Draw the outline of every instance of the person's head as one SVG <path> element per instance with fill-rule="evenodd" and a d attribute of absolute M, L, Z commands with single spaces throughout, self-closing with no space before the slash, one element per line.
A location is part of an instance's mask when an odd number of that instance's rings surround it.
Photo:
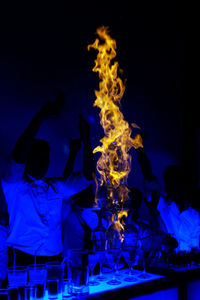
<path fill-rule="evenodd" d="M 50 155 L 50 147 L 47 141 L 45 141 L 41 139 L 34 139 L 30 149 L 29 154 L 26 161 L 25 168 L 25 173 L 33 177 L 38 180 L 44 177 L 49 167 Z"/>
<path fill-rule="evenodd" d="M 189 191 L 187 175 L 183 166 L 179 165 L 171 165 L 167 167 L 163 173 L 163 177 L 165 186 L 165 191 L 167 195 L 167 197 L 174 201 L 179 206 L 181 205 L 188 200 L 188 196 Z"/>

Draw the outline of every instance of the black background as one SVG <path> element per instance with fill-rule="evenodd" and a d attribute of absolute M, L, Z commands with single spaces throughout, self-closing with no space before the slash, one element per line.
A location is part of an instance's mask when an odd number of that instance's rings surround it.
<path fill-rule="evenodd" d="M 92 1 L 55 1 L 50 3 L 45 1 L 35 2 L 10 2 L 1 7 L 0 16 L 1 45 L 0 50 L 0 97 L 1 101 L 0 124 L 0 136 L 1 140 L 0 161 L 2 169 L 7 155 L 12 148 L 16 140 L 33 116 L 45 101 L 54 99 L 56 88 L 62 88 L 67 96 L 64 112 L 58 120 L 47 121 L 41 129 L 39 135 L 49 141 L 52 148 L 52 162 L 49 172 L 50 176 L 62 173 L 63 163 L 68 152 L 68 138 L 78 136 L 77 124 L 78 120 L 77 115 L 81 112 L 92 124 L 92 140 L 93 146 L 97 145 L 102 133 L 99 123 L 98 110 L 92 106 L 95 99 L 94 89 L 98 88 L 98 77 L 92 71 L 96 55 L 95 51 L 87 52 L 87 45 L 93 42 L 96 37 L 95 30 L 102 25 L 109 26 L 110 34 L 117 42 L 117 57 L 120 67 L 124 71 L 122 79 L 127 79 L 125 95 L 122 100 L 122 109 L 126 119 L 130 122 L 135 122 L 148 132 L 149 136 L 145 142 L 146 150 L 151 160 L 155 174 L 161 176 L 163 169 L 170 163 L 184 163 L 193 175 L 197 176 L 198 168 L 197 137 L 199 125 L 197 105 L 198 93 L 198 81 L 195 73 L 197 69 L 197 25 L 196 10 L 191 3 L 185 6 L 179 1 Z"/>

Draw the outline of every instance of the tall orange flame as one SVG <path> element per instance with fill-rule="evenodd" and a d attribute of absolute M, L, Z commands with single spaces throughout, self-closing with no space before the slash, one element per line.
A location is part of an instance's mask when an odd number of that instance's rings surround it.
<path fill-rule="evenodd" d="M 100 185 L 106 184 L 108 191 L 108 198 L 112 203 L 113 206 L 118 210 L 123 207 L 124 202 L 128 199 L 128 194 L 129 190 L 126 186 L 128 175 L 130 171 L 131 157 L 128 151 L 133 147 L 137 148 L 140 146 L 137 140 L 131 138 L 131 129 L 127 121 L 124 120 L 124 116 L 120 110 L 120 102 L 125 90 L 125 86 L 122 80 L 118 77 L 119 65 L 117 61 L 112 62 L 116 55 L 116 41 L 109 36 L 108 27 L 103 26 L 97 29 L 97 33 L 100 39 L 97 38 L 94 43 L 88 46 L 88 51 L 92 48 L 96 49 L 98 52 L 93 71 L 98 72 L 100 80 L 99 89 L 95 91 L 96 99 L 93 105 L 100 108 L 100 122 L 104 130 L 105 136 L 100 140 L 101 145 L 96 147 L 93 152 L 100 152 L 101 155 L 97 163 L 97 169 L 100 175 Z"/>

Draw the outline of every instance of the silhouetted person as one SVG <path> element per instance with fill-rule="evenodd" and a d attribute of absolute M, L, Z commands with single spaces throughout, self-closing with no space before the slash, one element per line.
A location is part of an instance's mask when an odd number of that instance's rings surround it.
<path fill-rule="evenodd" d="M 131 202 L 130 215 L 131 221 L 138 228 L 138 232 L 139 238 L 142 243 L 147 249 L 156 251 L 162 248 L 168 250 L 176 248 L 177 244 L 175 240 L 171 236 L 167 234 L 167 230 L 158 210 L 157 211 L 157 206 L 160 196 L 161 189 L 156 177 L 153 173 L 151 163 L 144 149 L 143 140 L 147 137 L 147 133 L 141 130 L 141 128 L 135 124 L 132 124 L 133 128 L 132 135 L 138 142 L 139 147 L 135 150 L 136 154 L 134 160 L 132 164 L 133 169 L 136 161 L 139 166 L 140 172 L 141 182 L 139 186 L 130 188 L 131 192 Z"/>
<path fill-rule="evenodd" d="M 64 198 L 62 209 L 62 230 L 63 248 L 64 256 L 66 256 L 69 249 L 92 249 L 91 233 L 92 229 L 96 228 L 98 221 L 97 216 L 94 212 L 90 211 L 94 204 L 94 197 L 95 199 L 94 191 L 94 187 L 91 183 L 88 187 L 73 195 L 66 201 Z M 88 123 L 84 120 L 85 130 L 81 137 L 85 146 L 85 151 L 88 147 L 88 153 L 92 153 L 91 149 L 90 140 L 90 127 Z M 69 157 L 75 153 L 74 149 L 78 148 L 78 141 L 70 141 L 70 150 Z M 90 166 L 93 168 L 92 173 L 95 173 L 95 168 L 94 164 Z M 67 160 L 71 162 L 71 169 L 73 166 L 74 160 Z M 79 129 L 82 130 L 82 128 Z"/>
<path fill-rule="evenodd" d="M 163 173 L 164 183 L 165 181 L 165 191 L 166 195 L 160 197 L 158 205 L 158 209 L 168 231 L 178 242 L 178 250 L 184 250 L 189 251 L 193 248 L 199 248 L 200 222 L 200 217 L 198 211 L 192 208 L 190 198 L 190 189 L 188 185 L 188 176 L 184 169 L 181 165 L 173 165 L 167 167 Z"/>
<path fill-rule="evenodd" d="M 71 153 L 61 178 L 48 178 L 44 177 L 49 167 L 49 160 L 50 148 L 48 142 L 40 139 L 34 139 L 42 123 L 48 119 L 57 117 L 63 105 L 64 97 L 60 92 L 55 102 L 47 102 L 35 116 L 26 129 L 17 141 L 10 158 L 2 180 L 2 185 L 8 207 L 9 216 L 10 234 L 7 240 L 9 247 L 14 249 L 16 254 L 16 261 L 17 265 L 25 265 L 33 263 L 34 254 L 37 256 L 37 263 L 42 262 L 61 259 L 61 254 L 63 249 L 61 235 L 61 217 L 62 199 L 68 199 L 74 194 L 87 187 L 91 181 L 93 177 L 92 173 L 94 168 L 93 156 L 91 154 L 91 145 L 88 145 L 86 139 L 88 129 L 85 121 L 81 115 L 79 118 L 79 129 L 84 148 L 83 155 L 83 167 L 81 171 L 74 173 L 72 169 L 74 160 L 77 153 Z"/>
<path fill-rule="evenodd" d="M 129 175 L 128 179 L 129 189 L 135 188 L 141 192 L 141 203 L 139 211 L 140 217 L 148 223 L 154 221 L 154 217 L 158 213 L 157 209 L 157 205 L 156 201 L 158 202 L 160 190 L 160 186 L 156 176 L 153 173 L 151 163 L 145 151 L 145 146 L 144 148 L 143 142 L 148 135 L 147 133 L 143 131 L 140 127 L 133 123 L 132 126 L 133 127 L 132 132 L 132 137 L 138 142 L 139 148 L 131 150 L 133 153 L 131 169 L 132 169 Z M 134 182 L 130 176 L 139 177 L 138 183 L 134 184 Z M 151 226 L 155 227 L 155 221 Z M 136 169 L 135 174 L 134 173 L 134 169 Z"/>
<path fill-rule="evenodd" d="M 130 182 L 130 187 L 133 187 L 139 189 L 143 192 L 144 181 L 148 181 L 150 182 L 156 179 L 156 177 L 153 173 L 150 161 L 144 149 L 143 141 L 147 138 L 148 134 L 144 131 L 137 125 L 134 123 L 132 123 L 132 138 L 134 138 L 137 142 L 139 147 L 136 149 L 132 148 L 131 154 L 132 156 L 132 165 L 131 172 L 129 175 L 128 182 Z M 135 177 L 139 177 L 138 179 L 134 179 L 136 180 L 136 184 L 134 184 L 134 182 L 131 178 L 130 179 L 131 175 L 135 175 Z"/>
<path fill-rule="evenodd" d="M 92 185 L 89 186 L 89 187 L 74 195 L 70 199 L 70 206 L 63 201 L 62 218 L 62 226 L 63 246 L 64 256 L 66 256 L 69 249 L 85 249 L 92 250 L 93 246 L 91 238 L 92 230 L 96 227 L 98 223 L 98 219 L 96 213 L 91 211 L 94 204 L 94 195 Z"/>
<path fill-rule="evenodd" d="M 141 218 L 141 213 L 140 213 L 142 201 L 142 193 L 134 187 L 131 191 L 131 199 L 129 213 L 128 218 L 128 223 L 133 224 L 137 228 L 138 232 L 138 238 L 145 246 L 149 251 L 157 251 L 162 248 L 166 250 L 173 249 L 177 247 L 176 241 L 170 237 L 167 233 L 167 231 L 163 222 L 157 209 L 152 207 L 152 210 L 150 210 L 150 215 L 153 219 L 153 222 L 150 218 L 149 222 L 145 219 Z"/>

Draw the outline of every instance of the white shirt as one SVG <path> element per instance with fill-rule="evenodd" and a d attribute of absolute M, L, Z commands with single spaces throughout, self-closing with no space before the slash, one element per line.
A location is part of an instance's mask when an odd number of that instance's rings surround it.
<path fill-rule="evenodd" d="M 166 226 L 169 233 L 177 240 L 178 244 L 178 250 L 184 250 L 189 251 L 193 248 L 199 248 L 200 223 L 200 217 L 197 211 L 190 207 L 186 210 L 180 212 L 174 201 L 168 205 L 164 198 L 160 197 L 157 209 L 158 209 L 163 220 Z"/>
<path fill-rule="evenodd" d="M 7 240 L 7 245 L 33 255 L 46 256 L 51 256 L 56 255 L 62 252 L 61 225 L 61 217 L 62 199 L 69 199 L 69 197 L 87 187 L 89 183 L 84 177 L 81 172 L 72 175 L 64 182 L 63 180 L 54 178 L 50 179 L 35 180 L 30 177 L 25 179 L 24 174 L 24 170 L 25 166 L 22 164 L 18 164 L 11 160 L 2 181 L 2 186 L 7 203 L 9 216 L 10 234 Z"/>

